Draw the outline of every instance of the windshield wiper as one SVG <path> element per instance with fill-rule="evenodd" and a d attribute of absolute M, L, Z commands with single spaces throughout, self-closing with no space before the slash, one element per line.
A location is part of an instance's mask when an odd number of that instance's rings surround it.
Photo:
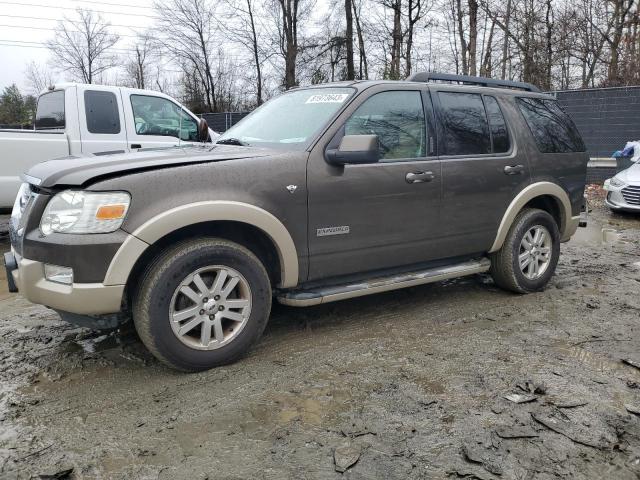
<path fill-rule="evenodd" d="M 216 141 L 216 144 L 232 145 L 241 146 L 248 146 L 249 144 L 240 140 L 236 138 L 225 138 L 227 139 L 223 139 Z"/>

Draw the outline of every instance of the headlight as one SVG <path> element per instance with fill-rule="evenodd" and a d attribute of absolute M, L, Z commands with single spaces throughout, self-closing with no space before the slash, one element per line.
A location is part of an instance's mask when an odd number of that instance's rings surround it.
<path fill-rule="evenodd" d="M 31 193 L 30 187 L 28 183 L 22 183 L 22 184 L 17 194 L 12 211 L 11 216 L 13 218 L 20 218 L 25 209 L 30 197 Z"/>
<path fill-rule="evenodd" d="M 624 182 L 616 177 L 614 177 L 610 179 L 609 184 L 610 185 L 617 188 L 622 187 L 626 185 L 625 182 Z"/>
<path fill-rule="evenodd" d="M 93 233 L 107 233 L 115 231 L 122 225 L 130 203 L 130 195 L 125 192 L 93 192 L 68 190 L 57 194 L 49 202 L 43 214 L 40 224 L 40 230 L 45 236 L 54 232 L 59 233 L 86 234 Z"/>

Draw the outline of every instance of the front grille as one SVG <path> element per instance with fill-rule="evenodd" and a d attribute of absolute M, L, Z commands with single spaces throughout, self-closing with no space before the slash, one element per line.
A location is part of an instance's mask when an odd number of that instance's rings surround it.
<path fill-rule="evenodd" d="M 640 205 L 640 186 L 627 186 L 621 190 L 622 195 L 625 200 L 628 204 L 636 205 Z"/>

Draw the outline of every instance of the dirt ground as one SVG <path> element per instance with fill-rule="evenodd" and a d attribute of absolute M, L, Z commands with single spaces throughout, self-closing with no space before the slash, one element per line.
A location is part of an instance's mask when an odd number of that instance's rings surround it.
<path fill-rule="evenodd" d="M 613 215 L 603 208 L 598 188 L 591 188 L 593 210 L 589 226 L 563 247 L 558 271 L 546 291 L 521 297 L 497 289 L 487 274 L 305 309 L 276 306 L 263 339 L 245 359 L 231 366 L 189 376 L 166 369 L 149 355 L 129 327 L 114 333 L 97 333 L 64 324 L 51 312 L 0 289 L 0 478 L 206 479 L 425 478 L 523 479 L 639 479 L 640 471 L 640 216 Z"/>

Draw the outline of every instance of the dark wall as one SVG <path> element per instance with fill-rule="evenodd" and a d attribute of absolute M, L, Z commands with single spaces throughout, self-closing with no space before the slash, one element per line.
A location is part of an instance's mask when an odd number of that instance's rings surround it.
<path fill-rule="evenodd" d="M 617 150 L 621 150 L 627 141 L 640 140 L 640 86 L 629 87 L 592 89 L 551 92 L 558 100 L 563 109 L 570 115 L 577 126 L 586 144 L 590 157 L 610 157 Z"/>
<path fill-rule="evenodd" d="M 209 127 L 213 130 L 220 133 L 224 132 L 251 112 L 224 112 L 222 113 L 205 113 L 200 116 L 207 121 Z"/>

